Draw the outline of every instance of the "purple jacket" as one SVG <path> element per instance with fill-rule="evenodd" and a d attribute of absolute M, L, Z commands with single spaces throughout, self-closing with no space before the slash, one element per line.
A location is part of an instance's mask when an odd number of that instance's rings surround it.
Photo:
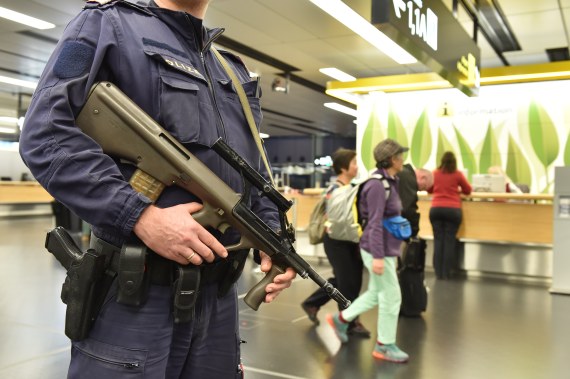
<path fill-rule="evenodd" d="M 386 200 L 386 192 L 381 181 L 373 179 L 364 184 L 361 193 L 359 201 L 359 212 L 361 217 L 368 220 L 362 236 L 360 240 L 360 248 L 372 254 L 374 258 L 379 258 L 399 256 L 402 241 L 397 239 L 384 228 L 382 223 L 385 216 L 390 217 L 400 215 L 402 207 L 398 192 L 398 178 L 389 176 L 385 170 L 378 170 L 373 174 L 380 174 L 387 178 L 391 188 L 389 198 Z"/>

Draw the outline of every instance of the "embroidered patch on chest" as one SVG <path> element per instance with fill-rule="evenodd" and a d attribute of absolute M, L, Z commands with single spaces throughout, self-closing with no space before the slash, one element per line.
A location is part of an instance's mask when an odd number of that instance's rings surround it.
<path fill-rule="evenodd" d="M 198 78 L 202 80 L 206 80 L 204 76 L 190 63 L 188 63 L 189 57 L 187 53 L 176 48 L 168 44 L 147 38 L 143 38 L 143 44 L 145 47 L 145 52 L 153 57 L 162 61 L 175 69 Z M 172 57 L 174 56 L 172 55 L 180 57 L 178 58 Z"/>
<path fill-rule="evenodd" d="M 195 68 L 188 64 L 183 62 L 178 61 L 174 59 L 166 57 L 162 57 L 165 63 L 166 63 L 176 69 L 182 71 L 191 75 L 199 78 L 203 80 L 205 80 L 204 76 Z"/>

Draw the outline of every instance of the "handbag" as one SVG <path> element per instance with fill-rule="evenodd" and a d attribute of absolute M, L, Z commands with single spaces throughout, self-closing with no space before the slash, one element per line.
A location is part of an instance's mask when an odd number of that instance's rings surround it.
<path fill-rule="evenodd" d="M 399 216 L 395 216 L 388 218 L 383 219 L 383 225 L 385 229 L 389 232 L 395 237 L 400 240 L 404 240 L 409 239 L 412 233 L 411 226 L 409 221 L 403 217 L 398 215 Z"/>

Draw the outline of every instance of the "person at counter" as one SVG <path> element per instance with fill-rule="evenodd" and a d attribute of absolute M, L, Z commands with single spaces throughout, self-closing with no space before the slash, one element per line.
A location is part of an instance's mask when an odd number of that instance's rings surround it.
<path fill-rule="evenodd" d="M 471 193 L 472 187 L 461 171 L 457 170 L 456 158 L 454 154 L 448 151 L 443 154 L 440 165 L 434 172 L 434 183 L 432 187 L 428 189 L 428 193 L 433 194 L 431 207 L 429 215 L 433 230 L 434 242 L 434 250 L 433 265 L 437 279 L 449 279 L 456 268 L 457 262 L 456 245 L 456 236 L 462 220 L 461 200 L 460 193 L 467 195 Z"/>
<path fill-rule="evenodd" d="M 334 277 L 327 280 L 332 284 L 351 301 L 358 297 L 362 284 L 363 264 L 358 243 L 333 239 L 325 233 L 323 241 L 325 253 L 332 267 Z M 349 185 L 358 173 L 358 169 L 355 150 L 341 148 L 333 153 L 333 170 L 337 176 L 336 181 L 327 188 L 325 195 L 329 199 L 334 190 L 342 186 Z M 319 309 L 329 301 L 331 297 L 320 287 L 305 300 L 300 304 L 311 321 L 318 325 L 319 321 L 317 315 Z M 356 317 L 348 326 L 348 334 L 365 338 L 370 338 L 370 332 L 360 322 Z"/>
<path fill-rule="evenodd" d="M 433 175 L 431 171 L 421 168 L 415 170 L 411 164 L 405 164 L 402 171 L 397 174 L 400 180 L 399 183 L 399 194 L 402 204 L 402 216 L 410 222 L 412 231 L 412 237 L 417 236 L 419 228 L 420 215 L 418 211 L 418 191 L 427 191 L 427 189 L 433 186 Z"/>

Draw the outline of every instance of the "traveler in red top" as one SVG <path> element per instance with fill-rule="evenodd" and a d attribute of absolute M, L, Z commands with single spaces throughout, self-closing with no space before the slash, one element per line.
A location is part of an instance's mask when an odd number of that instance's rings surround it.
<path fill-rule="evenodd" d="M 443 154 L 440 165 L 434 172 L 434 183 L 432 188 L 428 189 L 428 192 L 433 194 L 431 207 L 429 217 L 432 225 L 434 238 L 434 252 L 433 265 L 437 279 L 449 279 L 457 266 L 456 240 L 456 236 L 462 220 L 461 200 L 460 193 L 467 195 L 471 193 L 472 187 L 465 177 L 462 172 L 457 170 L 457 164 L 455 155 L 448 151 Z"/>

